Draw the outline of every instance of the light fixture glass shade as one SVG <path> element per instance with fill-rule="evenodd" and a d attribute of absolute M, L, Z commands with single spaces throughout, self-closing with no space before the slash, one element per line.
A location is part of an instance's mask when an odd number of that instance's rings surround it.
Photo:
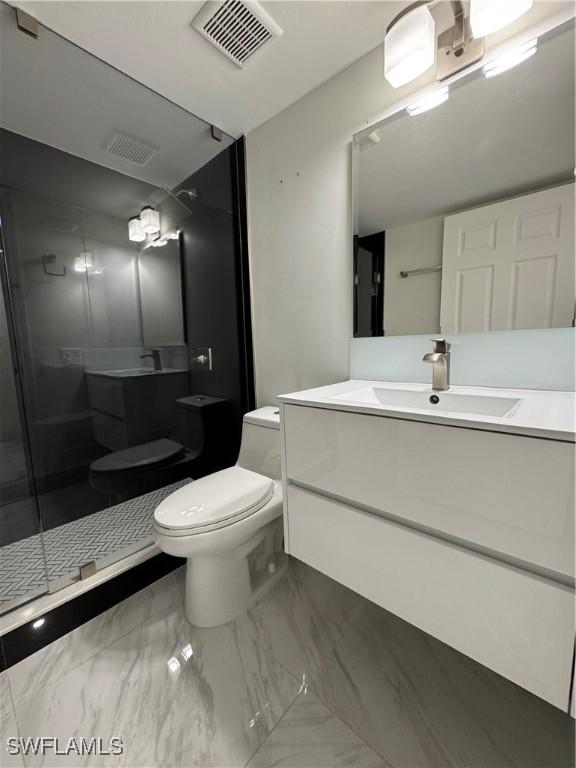
<path fill-rule="evenodd" d="M 146 232 L 143 230 L 141 222 L 139 217 L 135 217 L 129 220 L 129 239 L 134 242 L 143 242 L 146 238 Z"/>
<path fill-rule="evenodd" d="M 157 234 L 160 230 L 160 215 L 158 211 L 150 207 L 146 207 L 141 210 L 140 217 L 141 226 L 145 233 L 150 234 Z"/>
<path fill-rule="evenodd" d="M 511 69 L 529 58 L 535 54 L 537 50 L 537 38 L 534 38 L 506 52 L 492 60 L 487 62 L 483 67 L 483 74 L 488 78 L 496 76 Z"/>
<path fill-rule="evenodd" d="M 449 99 L 449 89 L 448 85 L 443 87 L 439 88 L 414 102 L 407 107 L 408 114 L 413 115 L 417 115 L 427 111 L 445 102 Z"/>
<path fill-rule="evenodd" d="M 403 16 L 388 29 L 385 38 L 384 60 L 385 77 L 392 86 L 397 88 L 413 80 L 431 67 L 435 63 L 436 42 L 435 25 L 434 20 L 427 6 L 422 5 L 415 8 Z"/>
<path fill-rule="evenodd" d="M 471 0 L 470 9 L 470 22 L 473 38 L 480 38 L 491 34 L 503 28 L 531 9 L 534 0 Z"/>

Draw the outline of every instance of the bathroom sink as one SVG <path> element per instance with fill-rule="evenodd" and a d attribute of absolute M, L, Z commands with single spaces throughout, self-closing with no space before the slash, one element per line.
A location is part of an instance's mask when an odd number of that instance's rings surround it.
<path fill-rule="evenodd" d="M 352 403 L 380 405 L 395 408 L 415 409 L 433 412 L 438 410 L 448 412 L 496 417 L 508 416 L 521 400 L 518 398 L 445 392 L 420 391 L 369 386 L 333 396 L 332 398 Z"/>

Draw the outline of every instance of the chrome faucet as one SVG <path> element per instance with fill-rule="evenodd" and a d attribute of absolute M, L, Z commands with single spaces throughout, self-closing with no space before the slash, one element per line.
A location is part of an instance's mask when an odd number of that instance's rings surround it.
<path fill-rule="evenodd" d="M 424 355 L 423 360 L 425 362 L 432 363 L 433 367 L 432 389 L 435 391 L 445 391 L 449 389 L 450 379 L 450 345 L 444 338 L 430 339 L 433 343 L 433 352 Z"/>
<path fill-rule="evenodd" d="M 151 358 L 153 359 L 153 366 L 155 371 L 162 371 L 162 364 L 160 355 L 160 351 L 157 349 L 151 349 L 145 354 L 140 356 L 140 359 Z"/>

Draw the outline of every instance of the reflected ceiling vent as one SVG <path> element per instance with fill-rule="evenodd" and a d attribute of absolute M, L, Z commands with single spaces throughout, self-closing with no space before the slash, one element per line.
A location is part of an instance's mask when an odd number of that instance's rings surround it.
<path fill-rule="evenodd" d="M 283 31 L 261 6 L 258 2 L 248 0 L 244 3 L 240 0 L 209 0 L 202 8 L 192 22 L 192 26 L 219 50 L 240 67 L 244 67 L 257 51 L 283 35 Z"/>
<path fill-rule="evenodd" d="M 112 137 L 106 148 L 109 153 L 117 157 L 132 163 L 138 166 L 142 166 L 146 165 L 157 151 L 157 148 L 146 143 L 129 135 L 117 132 Z"/>

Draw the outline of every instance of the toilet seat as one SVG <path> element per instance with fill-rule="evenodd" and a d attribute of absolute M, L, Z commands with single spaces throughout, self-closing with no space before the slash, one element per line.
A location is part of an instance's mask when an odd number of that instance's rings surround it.
<path fill-rule="evenodd" d="M 273 495 L 274 481 L 269 478 L 238 466 L 234 466 L 207 476 L 191 483 L 172 494 L 157 507 L 154 514 L 154 526 L 157 532 L 167 536 L 188 536 L 223 528 L 252 515 L 266 505 Z"/>
<path fill-rule="evenodd" d="M 163 465 L 181 457 L 185 452 L 184 446 L 170 439 L 163 438 L 134 446 L 111 453 L 92 462 L 90 471 L 95 474 L 100 473 L 117 473 L 137 472 L 149 469 L 150 467 Z"/>

